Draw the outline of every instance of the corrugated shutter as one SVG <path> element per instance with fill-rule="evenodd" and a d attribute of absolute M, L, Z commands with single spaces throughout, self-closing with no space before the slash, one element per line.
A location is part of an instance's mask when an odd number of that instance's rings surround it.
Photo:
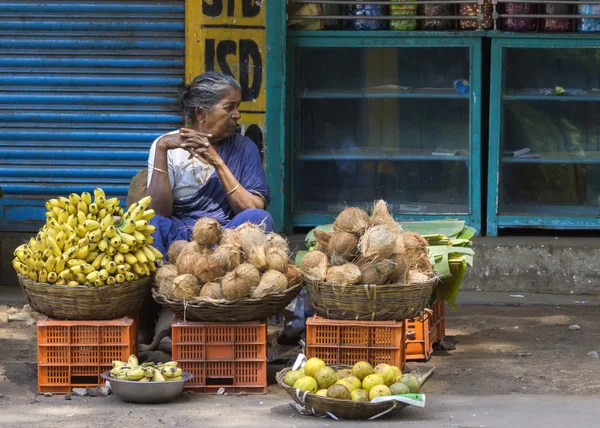
<path fill-rule="evenodd" d="M 0 202 L 0 230 L 35 230 L 44 217 L 43 201 L 51 197 L 90 190 L 99 185 L 110 195 L 125 199 L 130 180 L 146 163 L 149 147 L 156 137 L 181 125 L 182 118 L 177 108 L 177 90 L 184 80 L 184 0 L 160 1 L 115 0 L 111 1 L 0 1 L 0 184 L 6 195 Z"/>

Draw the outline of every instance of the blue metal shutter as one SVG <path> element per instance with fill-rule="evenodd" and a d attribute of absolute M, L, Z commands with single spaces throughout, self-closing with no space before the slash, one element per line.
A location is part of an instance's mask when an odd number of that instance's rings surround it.
<path fill-rule="evenodd" d="M 43 204 L 46 199 L 75 192 L 90 191 L 99 185 L 110 195 L 125 199 L 131 177 L 146 165 L 149 147 L 156 137 L 181 125 L 182 119 L 177 107 L 177 90 L 184 80 L 184 21 L 185 11 L 184 0 L 158 1 L 115 0 L 111 1 L 36 1 L 30 0 L 12 1 L 0 0 L 0 184 L 6 196 L 0 200 L 0 230 L 36 230 L 44 216 Z"/>

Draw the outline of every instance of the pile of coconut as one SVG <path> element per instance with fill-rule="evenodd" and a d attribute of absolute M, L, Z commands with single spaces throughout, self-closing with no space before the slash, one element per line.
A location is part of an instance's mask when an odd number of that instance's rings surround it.
<path fill-rule="evenodd" d="M 315 229 L 316 247 L 304 256 L 301 263 L 301 270 L 306 281 L 324 281 L 330 283 L 347 285 L 358 284 L 416 284 L 429 282 L 433 275 L 433 269 L 428 256 L 428 243 L 421 235 L 411 232 L 403 232 L 400 226 L 393 218 L 385 201 L 379 200 L 374 203 L 371 216 L 359 208 L 347 208 L 339 214 L 333 225 L 333 233 Z"/>
<path fill-rule="evenodd" d="M 198 220 L 194 227 L 191 242 L 181 240 L 173 242 L 168 251 L 168 259 L 169 263 L 157 270 L 155 281 L 160 292 L 169 298 L 195 300 L 223 300 L 232 301 L 243 298 L 263 298 L 268 295 L 281 293 L 301 282 L 302 275 L 299 269 L 289 261 L 289 247 L 287 241 L 276 233 L 264 233 L 261 227 L 251 223 L 246 223 L 234 229 L 222 229 L 218 221 L 207 217 Z"/>

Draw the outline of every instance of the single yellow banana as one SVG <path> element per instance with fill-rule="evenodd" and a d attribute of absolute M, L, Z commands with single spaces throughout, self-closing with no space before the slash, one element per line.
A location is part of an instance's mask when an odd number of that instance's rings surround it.
<path fill-rule="evenodd" d="M 117 266 L 117 273 L 119 274 L 126 275 L 124 274 L 128 271 L 125 265 L 121 264 L 120 264 L 118 265 Z"/>
<path fill-rule="evenodd" d="M 102 261 L 106 255 L 105 253 L 100 253 L 94 260 L 92 263 L 92 266 L 97 270 L 101 268 L 101 265 Z"/>
<path fill-rule="evenodd" d="M 133 254 L 140 263 L 144 264 L 148 262 L 148 258 L 147 258 L 142 250 L 136 250 Z"/>
<path fill-rule="evenodd" d="M 149 225 L 147 221 L 143 220 L 137 220 L 139 221 L 135 221 L 136 226 L 136 230 L 143 230 Z"/>
<path fill-rule="evenodd" d="M 55 239 L 55 242 L 61 251 L 64 246 L 66 239 L 66 237 L 64 231 L 61 230 L 57 235 Z"/>
<path fill-rule="evenodd" d="M 103 259 L 102 258 L 101 267 L 102 269 L 106 269 L 106 268 L 110 262 L 113 262 L 113 258 L 109 255 L 107 253 Z"/>
<path fill-rule="evenodd" d="M 80 259 L 71 259 L 67 261 L 66 265 L 70 268 L 77 266 L 79 266 L 85 264 L 85 261 Z"/>
<path fill-rule="evenodd" d="M 117 283 L 121 283 L 125 282 L 125 276 L 122 274 L 118 274 L 114 276 Z"/>
<path fill-rule="evenodd" d="M 154 234 L 156 231 L 156 227 L 152 225 L 149 224 L 145 229 L 140 231 L 142 233 L 147 236 Z"/>
<path fill-rule="evenodd" d="M 90 252 L 89 247 L 87 244 L 79 249 L 75 255 L 76 258 L 84 260 L 86 259 Z M 72 247 L 75 248 L 79 248 L 77 247 Z"/>
<path fill-rule="evenodd" d="M 113 225 L 109 226 L 108 226 L 104 234 L 104 237 L 111 239 L 117 235 L 117 230 L 115 226 Z"/>
<path fill-rule="evenodd" d="M 77 206 L 70 203 L 69 203 L 66 208 L 66 212 L 67 211 L 69 215 L 75 215 L 77 212 Z"/>
<path fill-rule="evenodd" d="M 127 220 L 129 219 L 132 212 L 137 208 L 138 204 L 139 203 L 133 203 L 122 216 L 123 219 Z"/>
<path fill-rule="evenodd" d="M 82 269 L 83 273 L 87 275 L 92 272 L 96 270 L 95 269 L 92 265 L 88 264 L 84 264 L 83 266 L 82 264 Z"/>
<path fill-rule="evenodd" d="M 133 270 L 137 275 L 141 277 L 145 276 L 145 271 L 143 267 L 144 266 L 139 263 L 133 265 Z"/>
<path fill-rule="evenodd" d="M 156 261 L 156 256 L 152 250 L 147 246 L 144 245 L 141 249 L 141 250 L 146 257 L 148 261 L 152 263 Z"/>
<path fill-rule="evenodd" d="M 100 229 L 100 223 L 94 220 L 86 220 L 83 224 L 84 227 L 89 231 L 93 231 L 99 229 Z"/>
<path fill-rule="evenodd" d="M 136 230 L 136 224 L 134 220 L 132 219 L 128 219 L 122 224 L 121 229 L 121 233 L 131 233 Z"/>
<path fill-rule="evenodd" d="M 47 276 L 47 282 L 51 284 L 53 284 L 57 282 L 58 278 L 58 276 L 56 272 L 49 272 Z"/>
<path fill-rule="evenodd" d="M 181 376 L 182 372 L 181 368 L 173 367 L 163 367 L 161 370 L 161 374 L 166 378 L 170 378 L 177 377 Z"/>
<path fill-rule="evenodd" d="M 51 199 L 47 201 L 52 207 L 58 207 L 60 208 L 61 206 L 58 200 L 59 199 Z"/>
<path fill-rule="evenodd" d="M 138 243 L 134 237 L 134 236 L 130 234 L 125 232 L 121 232 L 120 236 L 122 243 L 123 243 L 132 247 L 138 244 Z"/>
<path fill-rule="evenodd" d="M 94 202 L 98 207 L 101 211 L 105 206 L 106 202 L 106 200 L 105 196 L 101 195 L 99 195 L 99 196 L 95 198 Z"/>
<path fill-rule="evenodd" d="M 78 282 L 74 280 L 69 280 L 71 281 L 68 281 L 67 285 L 72 287 L 77 286 L 79 286 L 79 283 Z"/>
<path fill-rule="evenodd" d="M 44 261 L 40 259 L 35 261 L 35 272 L 39 273 L 43 268 L 44 266 Z"/>
<path fill-rule="evenodd" d="M 90 242 L 94 243 L 98 243 L 102 238 L 102 231 L 100 230 L 95 230 L 91 232 L 90 232 L 88 236 Z"/>
<path fill-rule="evenodd" d="M 114 276 L 109 276 L 106 281 L 106 284 L 109 285 L 114 285 L 116 282 L 116 280 Z"/>
<path fill-rule="evenodd" d="M 106 281 L 109 276 L 109 274 L 107 270 L 105 269 L 101 269 L 99 272 L 98 279 L 103 280 L 101 281 Z"/>
<path fill-rule="evenodd" d="M 145 235 L 140 232 L 136 230 L 132 234 L 137 243 L 137 244 L 142 246 L 145 245 L 146 241 L 146 239 Z"/>
<path fill-rule="evenodd" d="M 119 265 L 123 264 L 125 260 L 123 254 L 121 253 L 117 253 L 113 258 L 115 263 L 118 265 Z"/>
<path fill-rule="evenodd" d="M 88 207 L 88 212 L 92 214 L 97 214 L 99 210 L 98 206 L 94 203 L 91 203 Z"/>
<path fill-rule="evenodd" d="M 65 260 L 69 260 L 75 257 L 76 254 L 78 253 L 79 249 L 77 246 L 74 246 L 68 249 L 64 252 Z"/>
<path fill-rule="evenodd" d="M 103 231 L 106 231 L 108 227 L 114 224 L 114 217 L 111 215 L 107 215 L 107 216 L 102 218 L 100 226 Z"/>
<path fill-rule="evenodd" d="M 67 282 L 71 280 L 71 275 L 72 275 L 69 269 L 67 269 L 58 274 L 58 279 L 63 281 Z"/>
<path fill-rule="evenodd" d="M 136 279 L 136 275 L 132 272 L 128 271 L 125 273 L 125 277 L 127 281 L 132 281 Z"/>
<path fill-rule="evenodd" d="M 67 220 L 67 224 L 73 229 L 77 228 L 78 220 L 76 216 L 77 215 L 70 215 Z"/>
<path fill-rule="evenodd" d="M 70 215 L 68 211 L 66 210 L 61 210 L 60 214 L 58 214 L 57 221 L 60 223 L 65 223 L 67 220 L 69 215 Z"/>
<path fill-rule="evenodd" d="M 86 217 L 88 213 L 88 206 L 82 199 L 77 205 L 77 209 L 78 211 L 77 216 L 79 219 L 79 212 L 83 213 Z"/>
<path fill-rule="evenodd" d="M 99 252 L 93 251 L 95 252 L 90 252 L 86 258 L 84 259 L 86 263 L 90 263 L 91 264 L 96 258 L 99 254 Z"/>
<path fill-rule="evenodd" d="M 117 249 L 117 250 L 119 253 L 124 254 L 129 253 L 132 249 L 131 247 L 127 245 L 122 243 L 122 245 L 121 243 Z"/>
<path fill-rule="evenodd" d="M 45 261 L 47 261 L 50 257 L 50 256 L 54 255 L 53 251 L 51 248 L 47 248 L 43 253 L 42 255 L 42 259 Z M 24 253 L 22 252 L 20 253 L 24 255 Z"/>
<path fill-rule="evenodd" d="M 39 250 L 37 250 L 33 252 L 31 256 L 37 261 L 42 259 L 42 255 L 43 253 Z"/>
<path fill-rule="evenodd" d="M 125 261 L 133 266 L 134 265 L 138 263 L 138 260 L 133 254 L 129 253 L 125 253 L 124 255 Z"/>
<path fill-rule="evenodd" d="M 23 263 L 17 260 L 13 260 L 12 264 L 15 270 L 20 273 L 23 277 L 28 278 L 29 274 L 29 270 L 27 266 Z"/>
<path fill-rule="evenodd" d="M 155 217 L 155 210 L 151 209 L 152 210 L 146 210 L 143 215 L 142 218 L 142 220 L 144 220 L 148 222 L 153 218 Z"/>
<path fill-rule="evenodd" d="M 158 365 L 159 368 L 168 367 L 178 367 L 178 362 L 176 361 L 169 361 Z"/>
<path fill-rule="evenodd" d="M 109 246 L 106 252 L 108 255 L 113 256 L 117 253 L 117 249 L 115 247 L 111 246 Z"/>
<path fill-rule="evenodd" d="M 57 220 L 56 219 L 58 218 L 57 215 L 55 215 L 57 214 L 50 210 L 46 212 L 45 215 L 48 220 L 51 219 Z"/>
<path fill-rule="evenodd" d="M 60 256 L 59 256 L 56 261 L 55 268 L 54 266 L 54 271 L 58 274 L 62 273 L 65 269 L 66 261 L 64 257 Z"/>
<path fill-rule="evenodd" d="M 62 253 L 62 252 L 55 239 L 49 234 L 47 234 L 46 241 L 47 239 L 47 243 L 52 250 L 55 256 L 59 257 Z"/>
<path fill-rule="evenodd" d="M 91 213 L 90 211 L 86 217 L 87 220 L 97 220 L 97 215 L 95 213 Z"/>
<path fill-rule="evenodd" d="M 86 274 L 84 273 L 80 273 L 75 276 L 75 281 L 77 281 L 79 285 L 84 285 L 86 282 Z"/>
<path fill-rule="evenodd" d="M 21 250 L 17 251 L 15 251 L 14 255 L 16 256 L 21 263 L 23 263 L 25 262 L 26 252 Z M 46 254 L 46 252 L 51 252 L 52 254 L 52 250 L 48 248 L 44 254 Z"/>
<path fill-rule="evenodd" d="M 77 217 L 77 221 L 79 225 L 83 225 L 87 219 L 87 213 L 83 212 L 85 211 L 79 210 L 76 215 Z"/>
<path fill-rule="evenodd" d="M 78 224 L 75 230 L 78 237 L 81 238 L 85 237 L 87 233 L 87 231 L 83 226 L 82 224 Z"/>
<path fill-rule="evenodd" d="M 98 187 L 99 188 L 95 188 L 93 192 L 94 198 L 94 199 L 98 199 L 100 197 L 106 198 L 106 197 L 105 193 L 103 189 Z"/>
<path fill-rule="evenodd" d="M 120 235 L 118 234 L 116 235 L 110 239 L 110 245 L 114 246 L 116 248 L 122 243 L 122 239 Z"/>
<path fill-rule="evenodd" d="M 106 218 L 109 214 L 108 210 L 105 208 L 101 208 L 98 213 L 97 215 L 98 219 L 102 219 Z"/>
<path fill-rule="evenodd" d="M 153 236 L 149 235 L 148 235 L 146 239 L 146 244 L 151 245 L 154 243 L 155 239 Z"/>
<path fill-rule="evenodd" d="M 113 261 L 110 261 L 106 266 L 105 268 L 108 272 L 111 276 L 112 275 L 116 272 L 117 268 L 117 264 Z"/>
<path fill-rule="evenodd" d="M 90 284 L 94 284 L 95 281 L 98 280 L 99 271 L 93 271 L 89 273 L 88 274 L 86 277 L 86 282 Z"/>
<path fill-rule="evenodd" d="M 116 197 L 112 197 L 114 198 L 107 198 L 106 201 L 106 206 L 111 206 L 118 207 L 118 206 L 120 202 L 118 198 Z"/>
<path fill-rule="evenodd" d="M 107 238 L 105 237 L 103 237 L 98 243 L 98 249 L 102 252 L 106 252 L 110 244 Z"/>
<path fill-rule="evenodd" d="M 60 207 L 64 209 L 65 208 L 69 205 L 70 205 L 70 202 L 68 198 L 62 196 L 58 198 L 58 202 Z"/>
<path fill-rule="evenodd" d="M 69 196 L 69 200 L 71 204 L 76 206 L 81 200 L 81 196 L 75 193 L 71 193 Z"/>
<path fill-rule="evenodd" d="M 166 381 L 159 370 L 155 370 L 154 377 L 153 375 L 152 381 L 155 382 L 164 382 Z"/>
<path fill-rule="evenodd" d="M 81 198 L 84 203 L 89 206 L 92 202 L 91 194 L 88 192 L 84 192 L 81 194 Z"/>
<path fill-rule="evenodd" d="M 57 259 L 55 255 L 53 253 L 46 261 L 44 266 L 46 270 L 48 273 L 53 272 L 54 268 L 56 264 Z"/>
<path fill-rule="evenodd" d="M 145 197 L 144 197 L 138 201 L 138 205 L 142 206 L 144 210 L 147 210 L 152 200 L 151 196 L 147 196 Z"/>
<path fill-rule="evenodd" d="M 97 287 L 105 285 L 105 281 L 101 280 L 102 279 L 97 279 L 94 283 L 95 286 Z"/>
<path fill-rule="evenodd" d="M 145 211 L 145 208 L 141 205 L 139 205 L 132 213 L 130 217 L 130 219 L 134 220 L 135 221 L 142 220 L 143 215 Z"/>

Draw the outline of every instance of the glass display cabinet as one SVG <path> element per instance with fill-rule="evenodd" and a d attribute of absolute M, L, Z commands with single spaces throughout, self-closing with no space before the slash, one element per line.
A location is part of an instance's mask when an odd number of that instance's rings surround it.
<path fill-rule="evenodd" d="M 523 34 L 499 33 L 493 34 L 491 60 L 490 137 L 488 179 L 488 205 L 487 234 L 495 237 L 500 229 L 532 227 L 556 229 L 594 229 L 600 227 L 600 103 L 600 36 L 573 34 Z"/>
<path fill-rule="evenodd" d="M 290 192 L 291 227 L 312 226 L 330 222 L 346 206 L 368 207 L 375 199 L 386 199 L 395 217 L 402 220 L 462 219 L 480 231 L 480 182 L 481 32 L 351 31 L 295 31 L 287 30 L 286 156 L 290 162 L 286 189 Z"/>

